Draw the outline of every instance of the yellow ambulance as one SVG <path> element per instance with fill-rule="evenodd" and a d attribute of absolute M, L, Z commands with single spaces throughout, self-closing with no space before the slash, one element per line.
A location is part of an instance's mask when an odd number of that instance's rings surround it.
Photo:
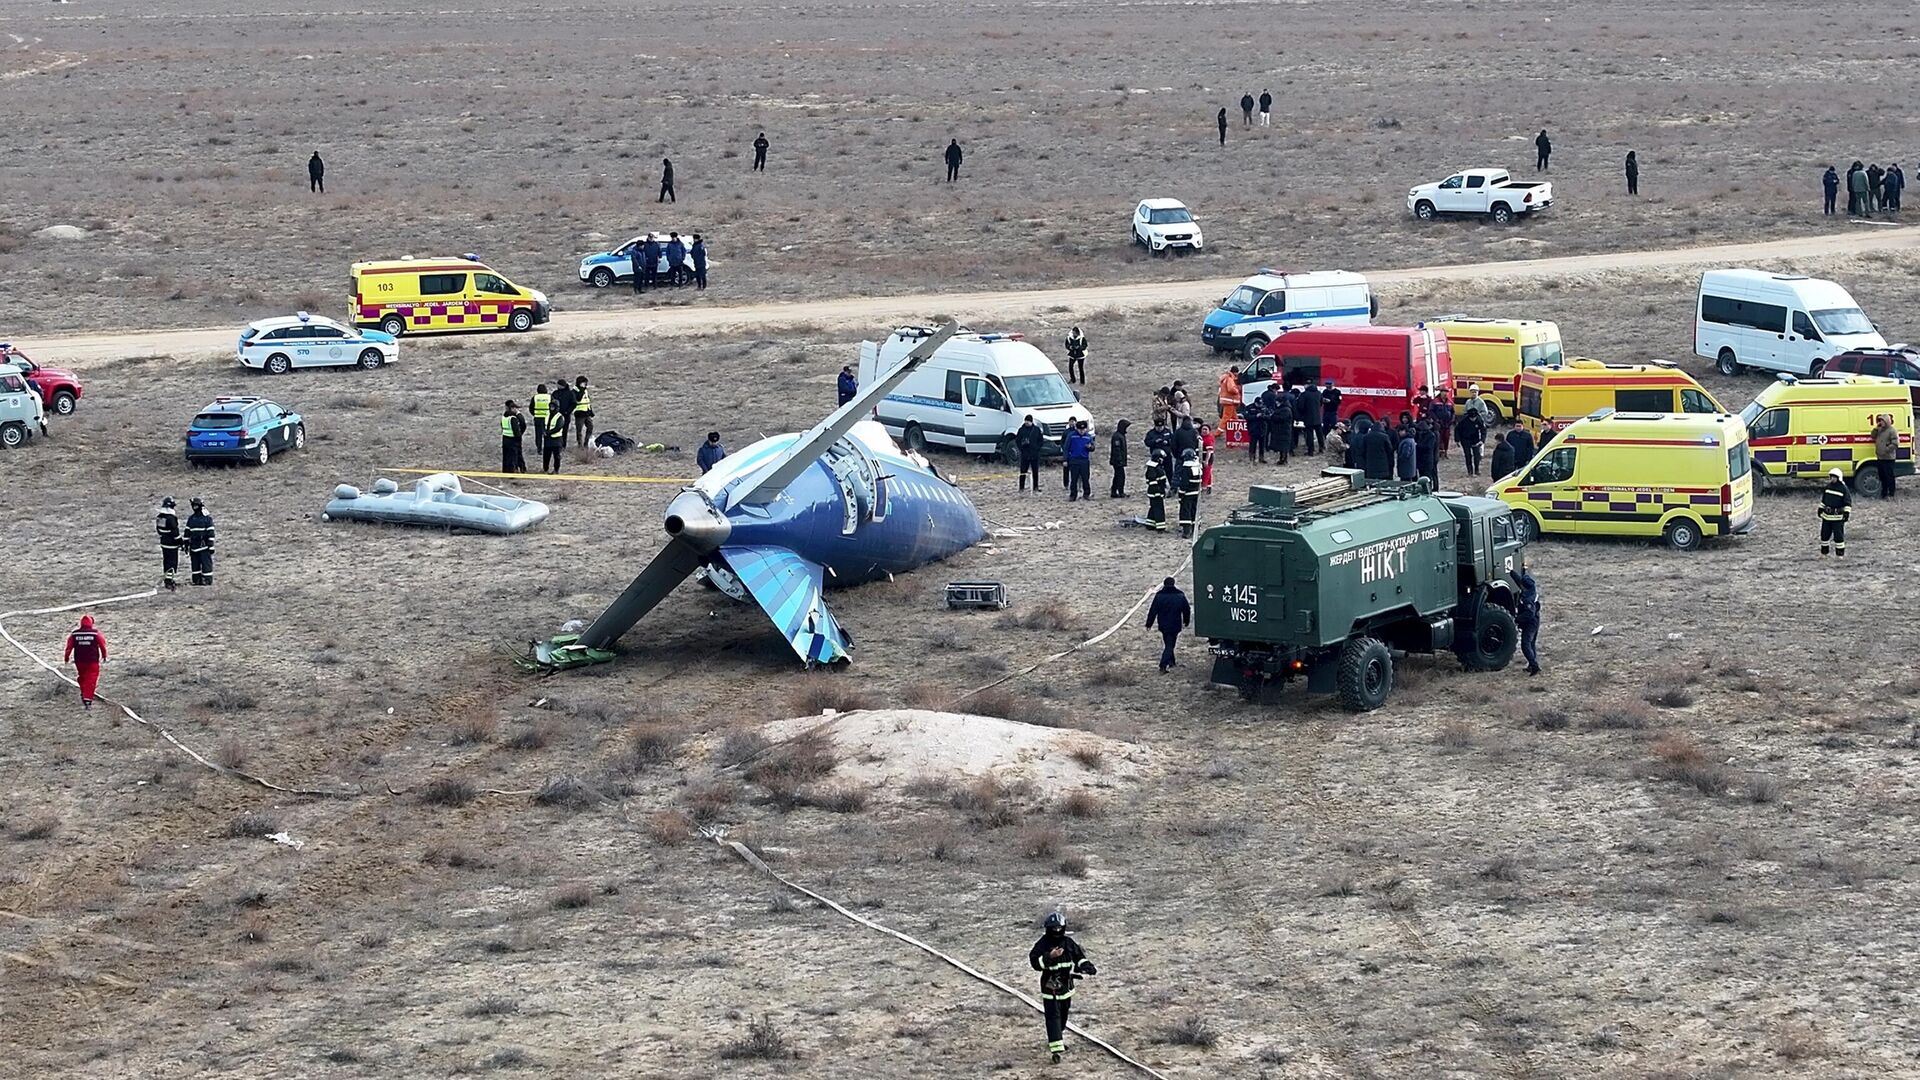
<path fill-rule="evenodd" d="M 1880 495 L 1880 476 L 1873 464 L 1876 457 L 1873 434 L 1878 416 L 1891 416 L 1898 446 L 1894 475 L 1910 475 L 1914 470 L 1914 421 L 1912 403 L 1906 387 L 1897 381 L 1869 376 L 1802 378 L 1782 374 L 1740 413 L 1748 429 L 1757 481 L 1762 493 L 1799 478 L 1824 483 L 1829 470 L 1838 466 L 1862 495 Z"/>
<path fill-rule="evenodd" d="M 1544 436 L 1601 409 L 1635 413 L 1723 413 L 1728 411 L 1691 376 L 1671 362 L 1659 361 L 1642 364 L 1611 364 L 1592 359 L 1575 358 L 1561 365 L 1529 368 L 1519 374 L 1518 423 L 1537 436 Z"/>
<path fill-rule="evenodd" d="M 1693 550 L 1706 538 L 1746 532 L 1752 527 L 1753 483 L 1747 428 L 1739 416 L 1727 414 L 1625 413 L 1604 410 L 1566 426 L 1520 471 L 1498 480 L 1486 493 L 1515 507 L 1514 517 L 1530 540 L 1546 534 L 1663 538 L 1672 549 Z"/>
<path fill-rule="evenodd" d="M 351 267 L 350 321 L 357 327 L 376 328 L 390 334 L 491 330 L 525 331 L 550 319 L 551 306 L 544 292 L 520 287 L 470 254 L 456 258 L 356 262 Z"/>
<path fill-rule="evenodd" d="M 1519 372 L 1526 368 L 1561 364 L 1562 344 L 1557 323 L 1541 320 L 1511 320 L 1449 315 L 1427 322 L 1445 331 L 1452 359 L 1453 395 L 1457 406 L 1470 398 L 1472 386 L 1479 386 L 1482 397 L 1496 409 L 1497 419 L 1515 416 Z"/>

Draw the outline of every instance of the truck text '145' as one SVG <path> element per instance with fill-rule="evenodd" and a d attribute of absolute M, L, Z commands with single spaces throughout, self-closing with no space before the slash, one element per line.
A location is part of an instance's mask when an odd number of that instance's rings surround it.
<path fill-rule="evenodd" d="M 1257 607 L 1259 603 L 1258 586 L 1250 584 L 1226 584 L 1219 587 L 1218 601 L 1229 605 L 1228 616 L 1230 622 L 1252 623 L 1257 621 Z M 1210 584 L 1208 590 L 1210 594 L 1214 591 Z"/>

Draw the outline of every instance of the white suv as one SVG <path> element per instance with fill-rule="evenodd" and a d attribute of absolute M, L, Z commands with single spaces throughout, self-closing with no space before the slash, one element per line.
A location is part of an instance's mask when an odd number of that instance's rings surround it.
<path fill-rule="evenodd" d="M 1134 211 L 1131 232 L 1134 242 L 1154 253 L 1200 251 L 1204 245 L 1201 229 L 1187 207 L 1177 199 L 1153 198 L 1141 201 Z"/>

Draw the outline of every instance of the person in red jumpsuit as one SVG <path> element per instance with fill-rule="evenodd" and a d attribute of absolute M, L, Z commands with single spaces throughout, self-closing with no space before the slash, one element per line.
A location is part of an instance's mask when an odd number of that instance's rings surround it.
<path fill-rule="evenodd" d="M 74 664 L 84 708 L 90 710 L 93 704 L 101 666 L 108 657 L 107 644 L 103 634 L 96 630 L 91 616 L 83 616 L 77 629 L 71 632 L 66 640 L 65 661 Z"/>
<path fill-rule="evenodd" d="M 1216 436 L 1213 427 L 1204 421 L 1199 424 L 1200 432 L 1201 456 L 1203 471 L 1203 493 L 1210 493 L 1213 489 Z"/>

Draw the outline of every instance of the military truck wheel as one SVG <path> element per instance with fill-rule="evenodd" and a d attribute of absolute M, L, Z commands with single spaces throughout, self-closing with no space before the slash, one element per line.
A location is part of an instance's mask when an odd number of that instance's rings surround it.
<path fill-rule="evenodd" d="M 1513 615 L 1503 607 L 1490 603 L 1484 603 L 1477 622 L 1466 638 L 1456 643 L 1455 650 L 1463 666 L 1470 671 L 1487 672 L 1503 670 L 1511 660 L 1518 642 L 1518 629 Z"/>
<path fill-rule="evenodd" d="M 1338 694 L 1343 706 L 1353 712 L 1371 711 L 1383 705 L 1391 693 L 1393 682 L 1393 662 L 1391 652 L 1385 644 L 1373 638 L 1363 636 L 1349 640 L 1341 652 L 1337 677 Z"/>
<path fill-rule="evenodd" d="M 1699 528 L 1690 518 L 1676 518 L 1666 526 L 1663 536 L 1668 546 L 1677 551 L 1691 551 L 1697 549 L 1701 542 L 1701 533 Z"/>

